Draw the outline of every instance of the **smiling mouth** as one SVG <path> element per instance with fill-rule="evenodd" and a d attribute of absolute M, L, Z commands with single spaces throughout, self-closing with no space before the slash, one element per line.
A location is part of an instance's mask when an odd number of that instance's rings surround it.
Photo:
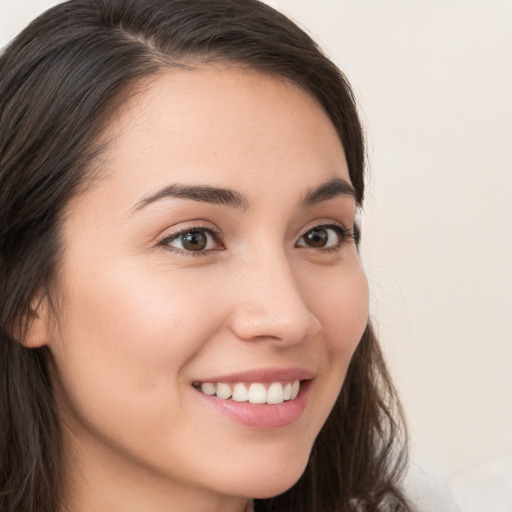
<path fill-rule="evenodd" d="M 257 382 L 249 383 L 240 382 L 231 384 L 220 382 L 216 383 L 210 382 L 194 382 L 192 386 L 205 394 L 211 396 L 215 396 L 220 399 L 238 402 L 248 402 L 252 404 L 266 404 L 273 405 L 295 400 L 299 393 L 301 385 L 301 380 L 294 380 L 292 381 L 277 381 L 266 384 Z"/>

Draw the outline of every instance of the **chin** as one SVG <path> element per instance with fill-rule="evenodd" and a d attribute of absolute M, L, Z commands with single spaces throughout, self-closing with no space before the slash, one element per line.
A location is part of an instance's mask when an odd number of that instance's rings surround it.
<path fill-rule="evenodd" d="M 257 499 L 265 499 L 273 497 L 283 493 L 292 487 L 300 478 L 304 472 L 309 458 L 309 453 L 304 457 L 299 457 L 289 454 L 288 460 L 268 460 L 264 461 L 260 459 L 256 465 L 251 466 L 247 465 L 234 478 L 230 479 L 230 492 L 237 495 Z"/>
<path fill-rule="evenodd" d="M 260 486 L 252 492 L 251 497 L 255 499 L 265 499 L 272 498 L 281 494 L 285 492 L 295 485 L 302 475 L 304 471 L 302 471 L 290 478 L 283 479 L 282 477 L 279 481 L 268 481 Z"/>

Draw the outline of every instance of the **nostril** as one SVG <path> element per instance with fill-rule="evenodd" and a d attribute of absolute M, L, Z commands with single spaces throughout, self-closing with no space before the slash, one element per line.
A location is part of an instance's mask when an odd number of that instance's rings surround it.
<path fill-rule="evenodd" d="M 270 341 L 280 344 L 294 344 L 310 338 L 319 332 L 321 325 L 317 317 L 305 307 L 296 308 L 292 304 L 292 307 L 280 307 L 281 311 L 272 310 L 248 308 L 238 308 L 230 318 L 230 327 L 239 339 L 246 341 Z"/>

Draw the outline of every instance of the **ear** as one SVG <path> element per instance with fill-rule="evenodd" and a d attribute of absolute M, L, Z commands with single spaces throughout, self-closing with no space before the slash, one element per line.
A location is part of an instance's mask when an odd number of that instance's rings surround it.
<path fill-rule="evenodd" d="M 38 348 L 47 345 L 49 340 L 50 312 L 47 296 L 43 297 L 38 297 L 32 301 L 29 313 L 25 320 L 27 326 L 21 341 L 22 345 L 28 348 Z"/>

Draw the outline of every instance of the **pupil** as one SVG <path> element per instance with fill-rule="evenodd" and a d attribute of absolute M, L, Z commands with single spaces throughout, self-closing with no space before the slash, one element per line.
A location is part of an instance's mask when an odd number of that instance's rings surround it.
<path fill-rule="evenodd" d="M 197 251 L 204 250 L 207 244 L 207 239 L 206 235 L 202 232 L 198 231 L 192 231 L 185 234 L 182 239 L 182 244 L 185 249 L 193 251 Z"/>
<path fill-rule="evenodd" d="M 306 238 L 309 245 L 315 247 L 324 247 L 328 240 L 328 234 L 325 229 L 314 229 L 306 234 Z"/>

